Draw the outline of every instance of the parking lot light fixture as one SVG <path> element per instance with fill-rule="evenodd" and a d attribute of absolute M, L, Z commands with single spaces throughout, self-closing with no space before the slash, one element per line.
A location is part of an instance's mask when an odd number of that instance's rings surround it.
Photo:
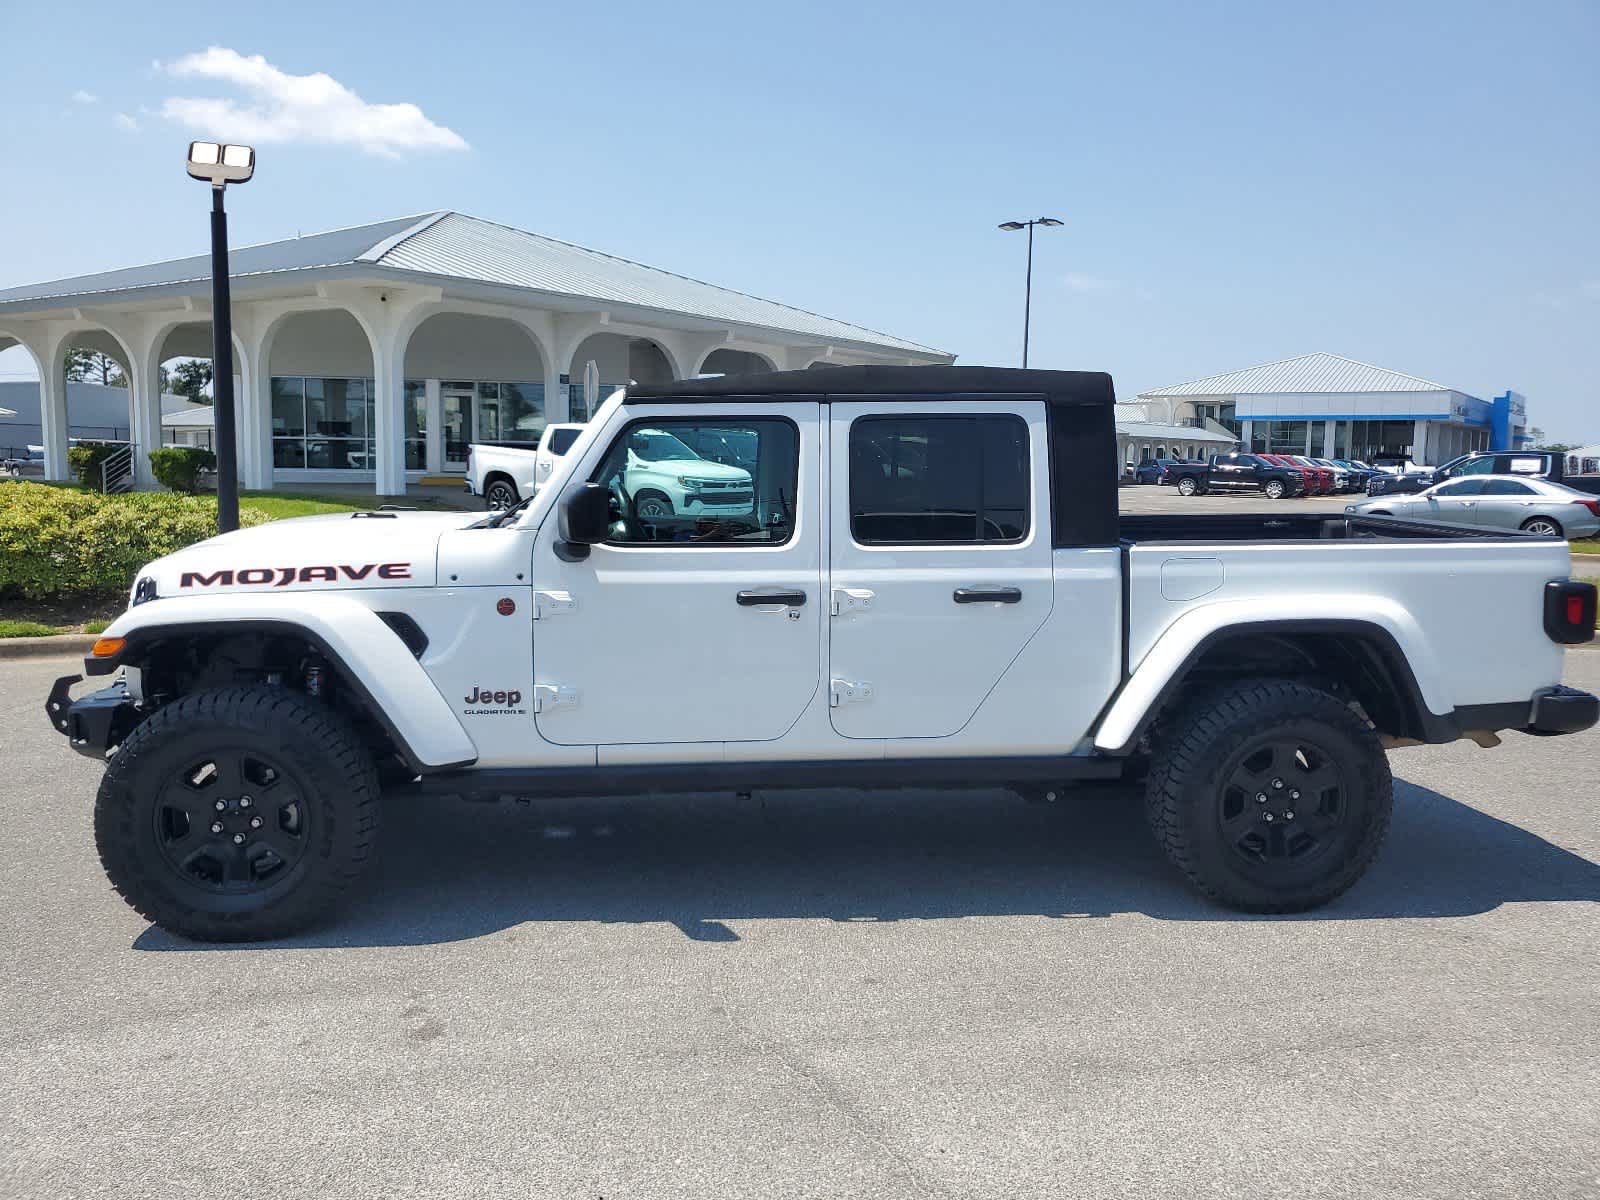
<path fill-rule="evenodd" d="M 223 195 L 227 183 L 242 184 L 254 177 L 255 153 L 250 146 L 198 141 L 189 144 L 187 165 L 188 175 L 211 185 L 213 197 L 211 220 L 212 277 L 214 450 L 217 461 L 217 517 L 219 533 L 238 529 L 238 486 L 236 428 L 233 389 L 233 366 L 227 232 Z"/>
<path fill-rule="evenodd" d="M 1033 231 L 1035 226 L 1052 227 L 1061 226 L 1064 222 L 1052 217 L 1044 217 L 1025 221 L 1008 221 L 1000 223 L 998 227 L 1001 231 L 1014 232 L 1026 229 L 1028 234 L 1027 263 L 1025 290 L 1025 306 L 1022 367 L 1027 368 L 1031 317 L 1031 274 L 1033 251 Z"/>

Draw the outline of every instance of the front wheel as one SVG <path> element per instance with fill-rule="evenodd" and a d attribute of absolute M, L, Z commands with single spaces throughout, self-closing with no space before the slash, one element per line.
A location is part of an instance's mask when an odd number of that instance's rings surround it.
<path fill-rule="evenodd" d="M 1321 906 L 1348 889 L 1372 863 L 1388 828 L 1392 807 L 1392 776 L 1377 734 L 1341 700 L 1319 689 L 1291 681 L 1257 680 L 1214 689 L 1196 697 L 1158 734 L 1146 793 L 1147 816 L 1166 855 L 1200 892 L 1226 906 L 1252 912 L 1293 912 Z"/>
<path fill-rule="evenodd" d="M 635 510 L 638 516 L 645 519 L 667 519 L 673 517 L 675 513 L 671 500 L 666 496 L 653 492 L 646 492 L 636 497 Z"/>
<path fill-rule="evenodd" d="M 1284 496 L 1285 488 L 1283 482 L 1276 480 L 1269 480 L 1264 486 L 1263 490 L 1268 499 L 1279 500 Z"/>
<path fill-rule="evenodd" d="M 1527 533 L 1544 536 L 1563 537 L 1563 530 L 1561 526 L 1555 519 L 1547 517 L 1534 517 L 1524 522 L 1520 528 Z"/>
<path fill-rule="evenodd" d="M 379 782 L 373 760 L 346 721 L 314 700 L 282 688 L 254 686 L 198 692 L 164 707 L 133 730 L 109 763 L 95 802 L 94 827 L 99 856 L 114 888 L 139 913 L 172 933 L 203 941 L 242 941 L 285 936 L 323 917 L 364 868 L 377 842 Z"/>
<path fill-rule="evenodd" d="M 1198 489 L 1197 481 L 1191 477 L 1185 477 L 1178 480 L 1176 485 L 1176 489 L 1179 495 L 1187 497 L 1195 495 Z"/>

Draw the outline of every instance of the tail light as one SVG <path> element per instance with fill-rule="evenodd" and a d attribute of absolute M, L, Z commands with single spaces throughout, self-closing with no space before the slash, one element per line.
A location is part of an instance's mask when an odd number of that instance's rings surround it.
<path fill-rule="evenodd" d="M 1561 644 L 1580 644 L 1594 640 L 1596 624 L 1597 590 L 1594 584 L 1570 580 L 1552 580 L 1544 586 L 1544 628 L 1551 640 Z"/>
<path fill-rule="evenodd" d="M 1595 516 L 1600 517 L 1600 500 L 1593 500 L 1585 499 L 1573 501 L 1573 503 L 1585 508 Z"/>

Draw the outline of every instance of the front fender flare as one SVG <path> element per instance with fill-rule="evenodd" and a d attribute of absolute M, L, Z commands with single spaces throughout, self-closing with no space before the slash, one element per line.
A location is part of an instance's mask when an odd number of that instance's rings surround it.
<path fill-rule="evenodd" d="M 1095 731 L 1094 746 L 1103 753 L 1126 754 L 1209 644 L 1233 634 L 1312 632 L 1373 636 L 1394 645 L 1415 688 L 1415 698 L 1435 718 L 1444 719 L 1454 710 L 1444 696 L 1437 662 L 1420 627 L 1403 607 L 1379 596 L 1354 596 L 1331 600 L 1314 598 L 1232 602 L 1224 601 L 1189 609 L 1166 628 L 1123 685 Z"/>
<path fill-rule="evenodd" d="M 369 608 L 346 595 L 320 594 L 289 597 L 258 596 L 188 597 L 155 601 L 124 612 L 104 631 L 103 638 L 125 638 L 125 645 L 114 657 L 85 659 L 90 674 L 104 674 L 122 665 L 137 665 L 144 649 L 163 639 L 194 633 L 292 633 L 312 644 L 338 673 L 342 682 L 360 695 L 372 717 L 385 727 L 409 766 L 421 773 L 468 766 L 477 760 L 478 751 L 447 702 L 402 639 Z"/>

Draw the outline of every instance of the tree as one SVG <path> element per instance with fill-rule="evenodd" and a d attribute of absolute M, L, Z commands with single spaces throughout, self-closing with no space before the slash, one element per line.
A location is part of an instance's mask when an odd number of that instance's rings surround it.
<path fill-rule="evenodd" d="M 170 389 L 173 393 L 184 396 L 198 403 L 210 404 L 213 400 L 208 391 L 213 379 L 213 364 L 209 359 L 182 359 L 170 372 Z"/>
<path fill-rule="evenodd" d="M 66 350 L 64 357 L 66 380 L 74 382 L 92 382 L 107 386 L 128 387 L 128 379 L 120 363 L 109 355 L 84 347 L 73 347 Z"/>

